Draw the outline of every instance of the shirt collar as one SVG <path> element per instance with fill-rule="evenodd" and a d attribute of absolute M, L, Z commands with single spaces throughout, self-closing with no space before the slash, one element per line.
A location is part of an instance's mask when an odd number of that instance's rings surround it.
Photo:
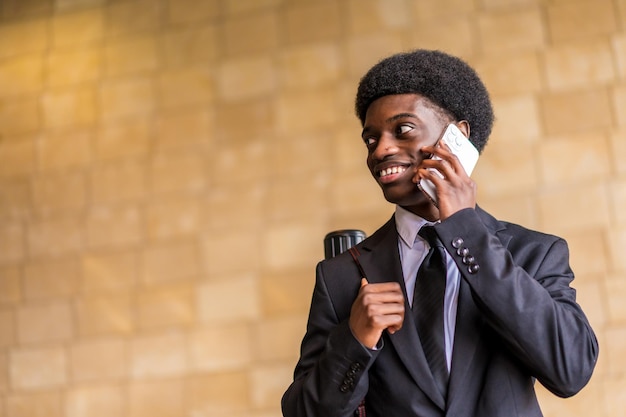
<path fill-rule="evenodd" d="M 418 237 L 418 233 L 422 226 L 427 224 L 431 225 L 436 223 L 430 222 L 411 212 L 397 205 L 396 204 L 395 217 L 396 227 L 398 234 L 405 244 L 410 248 L 412 247 Z"/>

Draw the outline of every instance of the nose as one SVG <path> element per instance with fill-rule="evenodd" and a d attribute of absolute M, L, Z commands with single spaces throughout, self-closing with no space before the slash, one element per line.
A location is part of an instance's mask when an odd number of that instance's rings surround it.
<path fill-rule="evenodd" d="M 398 147 L 395 139 L 393 135 L 388 134 L 384 134 L 379 137 L 376 146 L 372 153 L 372 158 L 379 160 L 384 160 L 385 158 L 398 152 Z"/>

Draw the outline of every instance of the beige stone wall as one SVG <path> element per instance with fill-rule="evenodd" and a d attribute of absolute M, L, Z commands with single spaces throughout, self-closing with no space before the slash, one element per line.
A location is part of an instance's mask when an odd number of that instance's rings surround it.
<path fill-rule="evenodd" d="M 322 239 L 332 229 L 355 227 L 370 233 L 392 213 L 366 171 L 358 123 L 351 110 L 355 86 L 362 73 L 384 55 L 414 47 L 440 48 L 463 57 L 479 70 L 492 93 L 498 120 L 491 140 L 476 170 L 482 206 L 501 217 L 568 238 L 579 297 L 601 340 L 601 359 L 591 383 L 576 398 L 560 400 L 539 389 L 546 416 L 626 416 L 626 73 L 626 0 L 0 0 L 0 417 L 279 417 L 279 399 L 291 377 L 305 323 L 316 262 L 323 256 Z"/>

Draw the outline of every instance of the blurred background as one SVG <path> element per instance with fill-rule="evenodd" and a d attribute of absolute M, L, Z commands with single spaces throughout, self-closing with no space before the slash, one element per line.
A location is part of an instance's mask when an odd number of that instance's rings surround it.
<path fill-rule="evenodd" d="M 600 361 L 592 381 L 578 396 L 563 401 L 538 388 L 545 416 L 626 416 L 626 47 L 626 0 L 0 0 L 0 417 L 279 417 L 281 395 L 290 382 L 305 327 L 316 264 L 323 256 L 322 240 L 328 231 L 355 227 L 370 234 L 393 213 L 367 171 L 359 124 L 352 109 L 357 81 L 370 66 L 389 54 L 418 47 L 437 48 L 462 57 L 477 69 L 492 94 L 497 119 L 492 138 L 475 171 L 481 206 L 501 218 L 565 237 L 569 241 L 578 297 L 601 341 Z"/>

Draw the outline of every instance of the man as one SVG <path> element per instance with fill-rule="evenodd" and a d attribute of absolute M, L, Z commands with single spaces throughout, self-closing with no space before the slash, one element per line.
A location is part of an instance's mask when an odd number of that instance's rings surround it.
<path fill-rule="evenodd" d="M 569 265 L 567 244 L 562 239 L 497 220 L 476 205 L 476 185 L 447 145 L 438 141 L 448 124 L 455 124 L 481 152 L 492 129 L 493 114 L 488 92 L 473 69 L 459 59 L 438 51 L 419 50 L 392 56 L 375 65 L 360 81 L 356 98 L 356 111 L 363 127 L 362 136 L 368 155 L 366 164 L 389 202 L 396 205 L 395 215 L 351 254 L 347 252 L 318 264 L 309 320 L 294 378 L 281 401 L 285 417 L 344 417 L 365 410 L 368 417 L 449 416 L 503 417 L 542 416 L 534 390 L 535 379 L 556 395 L 564 397 L 574 395 L 589 381 L 598 356 L 597 340 L 569 285 L 574 277 Z M 422 178 L 435 184 L 438 204 L 433 204 L 417 186 Z M 422 292 L 442 274 L 439 296 Z M 431 304 L 444 312 L 423 313 Z"/>

